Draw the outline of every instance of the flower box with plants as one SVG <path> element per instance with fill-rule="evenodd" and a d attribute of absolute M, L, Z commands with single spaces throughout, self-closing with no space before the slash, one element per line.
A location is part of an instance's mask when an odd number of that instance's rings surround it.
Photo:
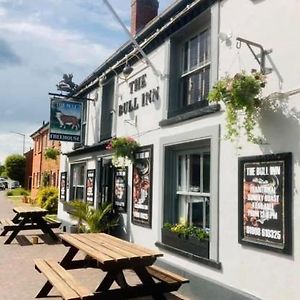
<path fill-rule="evenodd" d="M 207 231 L 201 228 L 194 226 L 179 223 L 175 224 L 165 223 L 162 229 L 162 243 L 171 247 L 182 250 L 200 257 L 209 258 L 209 235 Z"/>
<path fill-rule="evenodd" d="M 244 128 L 248 141 L 256 144 L 261 143 L 261 139 L 255 136 L 253 132 L 256 126 L 263 103 L 262 90 L 266 85 L 265 76 L 257 72 L 253 72 L 247 75 L 245 71 L 238 73 L 232 77 L 228 75 L 217 82 L 213 87 L 209 94 L 208 98 L 210 102 L 224 102 L 226 109 L 226 125 L 227 133 L 225 137 L 233 142 L 241 133 L 241 128 Z"/>
<path fill-rule="evenodd" d="M 112 161 L 113 165 L 116 167 L 124 168 L 134 162 L 134 159 L 135 153 L 140 146 L 138 142 L 131 137 L 115 137 L 117 138 L 113 138 L 111 142 L 107 145 L 106 149 L 114 151 Z"/>

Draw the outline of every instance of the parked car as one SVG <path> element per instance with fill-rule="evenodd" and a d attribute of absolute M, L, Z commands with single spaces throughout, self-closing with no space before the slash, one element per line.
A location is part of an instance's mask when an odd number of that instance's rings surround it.
<path fill-rule="evenodd" d="M 5 178 L 1 177 L 0 179 L 0 183 L 2 183 L 5 187 L 5 189 L 8 188 L 9 183 L 8 182 Z"/>
<path fill-rule="evenodd" d="M 21 187 L 19 181 L 12 181 L 10 184 L 10 188 L 13 189 Z"/>
<path fill-rule="evenodd" d="M 0 190 L 5 190 L 6 189 L 5 185 L 1 182 L 0 183 Z"/>

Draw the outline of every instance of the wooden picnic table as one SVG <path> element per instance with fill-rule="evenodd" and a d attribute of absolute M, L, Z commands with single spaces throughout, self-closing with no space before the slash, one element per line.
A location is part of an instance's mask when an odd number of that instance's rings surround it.
<path fill-rule="evenodd" d="M 188 282 L 188 280 L 178 275 L 162 269 L 153 265 L 157 258 L 164 255 L 160 252 L 146 248 L 142 246 L 128 242 L 104 233 L 88 233 L 84 234 L 61 234 L 60 237 L 64 245 L 70 248 L 59 264 L 52 261 L 41 259 L 35 260 L 36 268 L 46 276 L 48 280 L 38 294 L 36 298 L 46 297 L 54 285 L 60 292 L 63 299 L 105 299 L 109 300 L 126 299 L 152 295 L 154 299 L 165 299 L 163 293 L 174 291 L 180 287 L 182 283 Z M 83 286 L 66 270 L 91 267 L 99 268 L 106 273 L 103 279 L 99 281 L 99 286 L 92 292 L 84 286 Z M 127 282 L 123 272 L 127 269 L 133 270 L 140 280 L 141 284 L 130 286 Z M 74 259 L 79 250 L 87 256 L 83 259 Z M 110 289 L 114 282 L 116 282 L 119 288 Z"/>
<path fill-rule="evenodd" d="M 41 229 L 45 234 L 49 234 L 53 240 L 58 240 L 58 238 L 51 228 L 56 228 L 60 226 L 61 222 L 47 220 L 45 217 L 48 211 L 39 207 L 23 206 L 15 207 L 14 206 L 13 210 L 16 215 L 11 220 L 7 218 L 0 220 L 1 226 L 2 224 L 3 230 L 0 236 L 4 236 L 10 231 L 12 232 L 4 244 L 10 244 L 15 237 L 17 236 L 20 231 L 25 230 Z"/>

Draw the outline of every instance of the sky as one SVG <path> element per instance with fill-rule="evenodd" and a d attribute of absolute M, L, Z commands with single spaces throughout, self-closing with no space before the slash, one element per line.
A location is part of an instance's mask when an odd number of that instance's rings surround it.
<path fill-rule="evenodd" d="M 127 35 L 116 21 L 102 0 L 0 0 L 0 164 L 4 164 L 5 158 L 11 154 L 23 154 L 23 140 L 25 136 L 25 151 L 29 150 L 32 146 L 30 135 L 42 126 L 43 121 L 49 121 L 49 97 L 48 92 L 57 92 L 56 85 L 62 78 L 63 73 L 72 73 L 74 82 L 79 84 L 128 39 Z M 130 26 L 130 0 L 108 0 L 126 25 Z M 174 0 L 159 0 L 159 13 L 168 7 Z"/>

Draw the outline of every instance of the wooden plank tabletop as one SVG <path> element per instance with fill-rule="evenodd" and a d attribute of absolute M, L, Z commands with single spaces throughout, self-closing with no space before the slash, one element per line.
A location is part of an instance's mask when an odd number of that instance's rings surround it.
<path fill-rule="evenodd" d="M 35 213 L 43 215 L 47 214 L 48 211 L 45 209 L 39 207 L 25 206 L 17 206 L 19 207 L 15 207 L 14 206 L 13 211 L 20 214 L 33 213 Z"/>
<path fill-rule="evenodd" d="M 126 262 L 145 259 L 154 258 L 164 255 L 157 251 L 149 249 L 120 239 L 103 233 L 83 233 L 81 234 L 60 234 L 60 238 L 68 244 L 84 252 L 88 255 L 96 259 L 103 264 L 107 264 L 115 262 Z"/>

